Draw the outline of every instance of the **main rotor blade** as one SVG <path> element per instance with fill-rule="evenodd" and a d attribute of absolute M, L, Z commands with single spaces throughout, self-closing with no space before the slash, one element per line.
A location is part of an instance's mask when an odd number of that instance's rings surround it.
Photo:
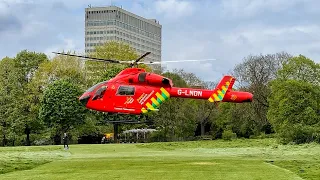
<path fill-rule="evenodd" d="M 145 54 L 141 56 L 137 59 L 135 61 L 136 63 L 151 53 L 152 52 L 146 52 Z"/>
<path fill-rule="evenodd" d="M 152 62 L 154 61 L 146 62 L 138 62 L 138 64 L 158 64 L 173 63 L 177 63 L 182 62 L 180 63 L 185 62 L 192 62 L 207 61 L 214 61 L 217 59 L 203 59 L 201 60 L 184 60 L 168 61 L 162 61 L 160 62 L 156 61 Z"/>
<path fill-rule="evenodd" d="M 63 55 L 77 57 L 88 59 L 94 60 L 97 61 L 101 61 L 115 63 L 123 63 L 123 61 L 113 60 L 107 59 L 97 58 L 85 56 L 82 56 L 73 54 L 69 54 L 56 52 L 51 52 L 53 53 Z"/>

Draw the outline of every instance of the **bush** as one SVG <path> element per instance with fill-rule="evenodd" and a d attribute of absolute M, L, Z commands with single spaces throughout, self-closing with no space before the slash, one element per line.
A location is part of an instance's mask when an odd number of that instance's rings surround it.
<path fill-rule="evenodd" d="M 222 139 L 226 140 L 230 140 L 238 138 L 237 137 L 236 133 L 235 133 L 231 130 L 224 130 L 222 134 Z"/>
<path fill-rule="evenodd" d="M 153 132 L 149 138 L 149 140 L 147 141 L 152 142 L 165 142 L 169 141 L 169 136 L 164 134 L 164 132 L 160 130 L 160 131 Z"/>
<path fill-rule="evenodd" d="M 317 129 L 316 127 L 309 126 L 298 124 L 294 124 L 296 125 L 286 125 L 288 126 L 284 127 L 284 130 L 279 133 L 279 137 L 281 138 L 281 142 L 285 144 L 292 142 L 296 144 L 308 143 L 313 142 L 320 142 L 319 140 L 320 138 L 320 134 Z"/>
<path fill-rule="evenodd" d="M 45 133 L 37 134 L 30 134 L 30 139 L 31 145 L 35 146 L 48 145 L 52 145 L 53 143 L 52 139 L 50 135 L 50 132 L 43 132 Z"/>

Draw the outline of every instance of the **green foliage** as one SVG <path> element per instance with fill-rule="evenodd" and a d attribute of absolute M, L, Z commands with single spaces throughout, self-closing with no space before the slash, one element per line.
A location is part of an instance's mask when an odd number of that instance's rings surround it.
<path fill-rule="evenodd" d="M 234 76 L 236 77 L 239 90 L 243 90 L 245 91 L 252 92 L 254 96 L 254 101 L 249 104 L 238 106 L 235 112 L 240 111 L 237 116 L 236 121 L 242 122 L 242 126 L 248 125 L 245 127 L 240 128 L 249 130 L 244 133 L 242 132 L 241 134 L 246 134 L 245 137 L 252 135 L 258 135 L 262 131 L 266 133 L 271 133 L 272 131 L 270 124 L 266 116 L 269 106 L 268 101 L 271 91 L 269 86 L 269 82 L 276 78 L 278 70 L 282 68 L 282 64 L 288 61 L 292 56 L 284 52 L 279 53 L 262 55 L 250 55 L 244 58 L 242 62 L 236 65 L 233 71 Z"/>
<path fill-rule="evenodd" d="M 81 90 L 75 85 L 65 80 L 58 80 L 48 86 L 48 87 L 44 92 L 43 98 L 41 100 L 41 109 L 40 107 L 39 117 L 51 127 L 55 127 L 59 130 L 65 132 L 77 125 L 83 123 L 85 116 L 86 109 L 78 100 L 79 95 L 81 95 Z"/>
<path fill-rule="evenodd" d="M 218 109 L 218 111 L 215 117 L 214 124 L 215 128 L 213 132 L 213 136 L 216 138 L 221 138 L 223 130 L 231 130 L 235 133 L 236 133 L 238 137 L 243 137 L 248 138 L 253 135 L 259 135 L 261 131 L 261 130 L 257 125 L 259 120 L 255 119 L 252 115 L 253 113 L 253 109 L 250 104 L 240 104 L 224 103 L 220 103 Z"/>
<path fill-rule="evenodd" d="M 47 56 L 43 53 L 32 52 L 24 50 L 17 54 L 17 55 L 14 59 L 16 68 L 17 68 L 20 84 L 21 82 L 21 94 L 15 100 L 19 102 L 16 107 L 18 108 L 19 117 L 15 120 L 20 122 L 23 126 L 24 132 L 27 136 L 26 137 L 26 144 L 30 146 L 30 140 L 29 135 L 33 132 L 38 132 L 43 126 L 41 121 L 37 118 L 39 101 L 39 94 L 37 93 L 37 89 L 33 88 L 31 83 L 40 65 L 40 64 L 48 62 Z"/>
<path fill-rule="evenodd" d="M 36 89 L 37 88 L 41 90 L 44 90 L 48 85 L 49 84 L 57 80 L 63 79 L 73 83 L 78 84 L 79 87 L 84 88 L 85 78 L 85 74 L 82 67 L 81 61 L 79 60 L 75 57 L 59 55 L 55 56 L 52 60 L 41 63 L 33 79 L 31 84 L 32 88 Z"/>
<path fill-rule="evenodd" d="M 271 83 L 272 94 L 269 99 L 270 106 L 268 112 L 268 117 L 273 126 L 284 144 L 285 143 L 293 142 L 298 143 L 303 143 L 315 141 L 318 141 L 320 129 L 320 88 L 317 74 L 314 72 L 319 72 L 320 66 L 311 61 L 311 60 L 300 55 L 301 56 L 290 59 L 279 72 L 278 78 Z"/>
<path fill-rule="evenodd" d="M 315 63 L 315 62 L 308 58 L 302 55 L 299 55 L 299 56 L 291 58 L 283 64 L 283 68 L 279 70 L 277 78 L 280 79 L 285 80 L 289 79 L 296 80 L 317 84 L 319 85 L 320 81 L 320 64 Z"/>
<path fill-rule="evenodd" d="M 15 65 L 14 59 L 6 57 L 0 61 L 0 100 L 1 98 L 0 105 L 0 125 L 2 137 L 2 144 L 3 146 L 7 145 L 8 140 L 15 142 L 15 137 L 21 135 L 21 130 L 23 133 L 22 126 L 22 122 L 15 120 L 20 118 L 18 106 L 20 102 L 19 101 L 21 97 L 22 91 L 21 87 L 21 83 L 19 79 L 19 69 Z"/>
<path fill-rule="evenodd" d="M 122 42 L 114 41 L 109 41 L 111 42 L 107 42 L 101 46 L 97 46 L 95 47 L 95 51 L 90 54 L 91 57 L 95 57 L 107 59 L 124 60 L 133 60 L 137 59 L 139 55 L 136 52 L 131 46 Z"/>
<path fill-rule="evenodd" d="M 38 68 L 39 64 L 48 61 L 47 56 L 43 53 L 31 52 L 26 50 L 22 50 L 24 51 L 19 52 L 15 58 L 14 57 L 16 67 L 19 69 L 19 73 L 21 78 L 20 81 L 22 83 L 27 83 L 34 76 L 35 72 Z"/>
<path fill-rule="evenodd" d="M 186 82 L 179 74 L 172 72 L 168 72 L 161 74 L 165 77 L 169 78 L 173 81 L 174 85 L 174 86 L 179 87 L 189 87 L 189 86 Z"/>
<path fill-rule="evenodd" d="M 238 138 L 237 137 L 236 133 L 235 133 L 231 130 L 224 130 L 222 134 L 222 139 L 225 140 L 230 140 Z"/>

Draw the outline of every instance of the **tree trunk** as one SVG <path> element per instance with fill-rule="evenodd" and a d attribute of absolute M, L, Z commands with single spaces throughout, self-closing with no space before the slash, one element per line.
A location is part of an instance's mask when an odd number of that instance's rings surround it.
<path fill-rule="evenodd" d="M 7 123 L 3 122 L 3 131 L 2 129 L 3 135 L 2 146 L 6 146 L 6 131 L 5 133 L 6 129 L 6 124 Z"/>
<path fill-rule="evenodd" d="M 117 143 L 118 143 L 118 126 L 119 124 L 118 123 L 114 123 L 114 142 Z"/>
<path fill-rule="evenodd" d="M 2 143 L 3 141 L 2 146 L 6 146 L 6 136 L 4 132 L 3 136 L 3 140 Z"/>
<path fill-rule="evenodd" d="M 203 121 L 200 123 L 201 129 L 201 136 L 204 136 L 205 134 L 205 123 Z"/>
<path fill-rule="evenodd" d="M 26 145 L 28 146 L 32 145 L 30 143 L 30 133 L 28 131 L 26 138 Z"/>
<path fill-rule="evenodd" d="M 27 126 L 25 130 L 26 136 L 26 146 L 30 146 L 31 145 L 30 142 L 30 128 Z"/>

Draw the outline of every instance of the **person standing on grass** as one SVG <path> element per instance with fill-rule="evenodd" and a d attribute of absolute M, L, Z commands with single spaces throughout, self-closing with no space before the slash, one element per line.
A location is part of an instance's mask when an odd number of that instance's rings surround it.
<path fill-rule="evenodd" d="M 63 140 L 64 145 L 64 149 L 69 149 L 68 144 L 68 138 L 67 133 L 64 133 Z"/>

